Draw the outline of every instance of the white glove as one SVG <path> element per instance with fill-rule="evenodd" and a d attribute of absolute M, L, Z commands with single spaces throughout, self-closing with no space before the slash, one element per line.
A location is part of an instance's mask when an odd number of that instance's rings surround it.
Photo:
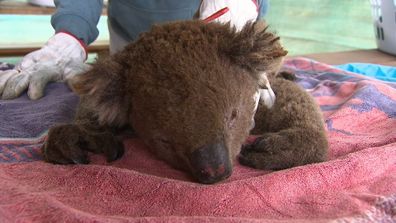
<path fill-rule="evenodd" d="M 28 88 L 28 95 L 30 99 L 37 99 L 43 96 L 46 84 L 51 81 L 63 81 L 68 79 L 89 69 L 89 66 L 84 63 L 87 54 L 82 44 L 74 37 L 66 33 L 60 33 L 56 34 L 48 40 L 48 41 L 42 48 L 27 55 L 23 59 L 13 70 L 0 71 L 0 94 L 3 99 L 12 99 L 17 97 Z"/>
<path fill-rule="evenodd" d="M 276 96 L 274 92 L 271 87 L 270 83 L 267 76 L 267 72 L 266 74 L 265 72 L 260 75 L 260 85 L 263 88 L 259 89 L 260 97 L 260 101 L 269 109 L 270 109 L 274 106 L 276 98 Z"/>
<path fill-rule="evenodd" d="M 202 0 L 201 5 L 199 11 L 199 19 L 209 22 L 213 21 L 223 23 L 231 22 L 229 23 L 239 31 L 240 31 L 247 22 L 253 22 L 257 20 L 258 14 L 258 9 L 257 0 Z"/>

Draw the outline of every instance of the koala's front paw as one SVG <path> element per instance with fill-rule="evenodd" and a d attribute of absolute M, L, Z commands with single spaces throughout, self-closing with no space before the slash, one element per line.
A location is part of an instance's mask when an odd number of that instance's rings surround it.
<path fill-rule="evenodd" d="M 278 77 L 284 78 L 284 79 L 292 81 L 296 81 L 297 79 L 296 75 L 295 74 L 288 71 L 282 71 L 278 73 Z"/>
<path fill-rule="evenodd" d="M 327 141 L 326 136 L 322 131 L 313 129 L 290 128 L 278 132 L 266 133 L 256 139 L 253 143 L 242 148 L 239 158 L 240 163 L 244 165 L 260 169 L 279 170 L 307 164 L 321 162 L 325 160 L 327 155 Z"/>
<path fill-rule="evenodd" d="M 67 124 L 54 127 L 49 130 L 48 137 L 41 149 L 45 161 L 58 164 L 85 164 L 89 163 L 87 152 L 102 153 L 106 156 L 108 162 L 113 161 L 121 157 L 124 151 L 122 143 L 112 134 L 108 132 L 90 132 L 85 130 L 78 125 L 74 124 Z"/>
<path fill-rule="evenodd" d="M 257 138 L 253 143 L 243 146 L 241 152 L 238 157 L 241 164 L 247 166 L 260 169 L 272 169 L 270 170 L 285 169 L 283 162 L 279 162 L 281 157 L 280 150 L 279 146 L 281 138 L 278 134 L 274 133 L 267 133 Z"/>

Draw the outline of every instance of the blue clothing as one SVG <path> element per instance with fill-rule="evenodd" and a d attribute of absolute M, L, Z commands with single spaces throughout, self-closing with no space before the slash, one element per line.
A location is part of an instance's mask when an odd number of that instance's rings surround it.
<path fill-rule="evenodd" d="M 199 10 L 200 0 L 109 0 L 108 7 L 108 18 L 111 25 L 115 32 L 126 40 L 135 40 L 140 32 L 148 31 L 153 24 L 178 20 L 185 20 L 192 19 L 195 14 Z M 103 0 L 54 0 L 57 10 L 51 19 L 51 23 L 56 32 L 63 31 L 68 31 L 88 45 L 96 39 L 99 33 L 97 26 L 103 7 Z M 259 8 L 259 18 L 264 16 L 268 8 L 268 0 L 258 0 Z"/>

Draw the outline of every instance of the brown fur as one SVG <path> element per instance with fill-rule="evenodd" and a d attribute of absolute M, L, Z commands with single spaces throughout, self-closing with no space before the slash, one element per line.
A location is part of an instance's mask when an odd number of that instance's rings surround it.
<path fill-rule="evenodd" d="M 136 132 L 157 155 L 174 166 L 195 173 L 201 162 L 219 170 L 218 178 L 198 180 L 205 183 L 214 183 L 228 176 L 231 172 L 224 173 L 223 169 L 234 160 L 253 125 L 255 102 L 252 97 L 262 84 L 261 75 L 266 72 L 277 95 L 275 107 L 269 110 L 260 104 L 256 118 L 256 133 L 265 133 L 252 145 L 242 151 L 240 159 L 244 164 L 260 168 L 280 169 L 308 163 L 323 161 L 327 146 L 320 113 L 313 99 L 295 84 L 281 78 L 274 78 L 287 52 L 280 45 L 277 37 L 267 30 L 263 23 L 248 24 L 241 32 L 237 32 L 228 26 L 214 23 L 206 24 L 200 21 L 184 21 L 153 27 L 151 31 L 141 35 L 137 41 L 129 45 L 121 52 L 94 65 L 93 69 L 73 80 L 71 84 L 76 92 L 82 96 L 79 110 L 74 124 L 57 126 L 50 129 L 48 139 L 43 147 L 43 151 L 46 161 L 56 163 L 88 163 L 86 151 L 104 153 L 110 162 L 123 154 L 123 148 L 115 133 L 116 129 L 125 126 L 131 126 Z M 219 161 L 198 160 L 196 151 L 210 151 L 211 148 L 228 150 L 219 156 Z M 199 154 L 200 159 L 210 159 L 203 154 Z"/>
<path fill-rule="evenodd" d="M 328 145 L 321 113 L 313 98 L 307 92 L 291 81 L 284 78 L 292 78 L 291 74 L 281 73 L 278 77 L 271 78 L 271 85 L 275 92 L 276 96 L 276 100 L 274 105 L 270 110 L 260 102 L 255 118 L 257 124 L 251 133 L 260 135 L 253 144 L 245 146 L 241 153 L 239 159 L 241 163 L 253 167 L 263 169 L 271 169 L 278 170 L 306 164 L 324 161 L 327 156 L 327 149 Z"/>

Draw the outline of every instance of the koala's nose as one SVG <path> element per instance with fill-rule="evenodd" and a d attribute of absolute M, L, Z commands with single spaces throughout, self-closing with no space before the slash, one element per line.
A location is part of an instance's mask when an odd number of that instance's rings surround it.
<path fill-rule="evenodd" d="M 193 174 L 197 179 L 201 183 L 210 184 L 218 182 L 230 176 L 232 172 L 232 167 L 228 151 L 225 145 L 220 143 L 213 144 L 207 145 L 195 150 L 190 157 L 190 162 L 192 166 L 193 170 Z"/>

